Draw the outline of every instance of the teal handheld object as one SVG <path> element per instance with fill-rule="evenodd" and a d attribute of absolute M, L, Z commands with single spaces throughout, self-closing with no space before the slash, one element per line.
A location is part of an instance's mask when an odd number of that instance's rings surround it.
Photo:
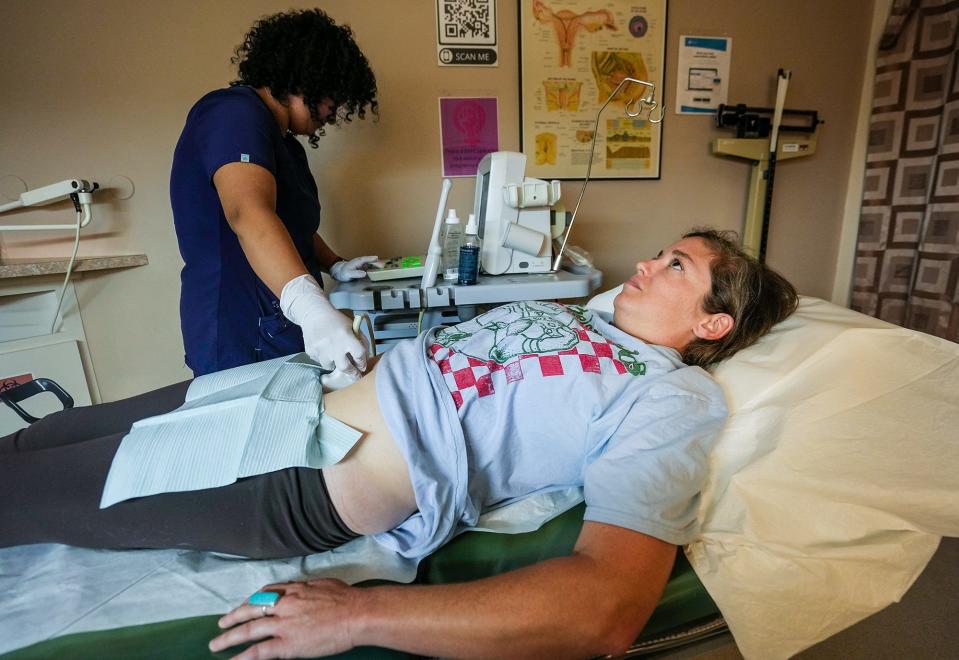
<path fill-rule="evenodd" d="M 280 593 L 273 592 L 259 591 L 254 593 L 249 597 L 248 602 L 250 605 L 259 606 L 265 606 L 270 607 L 274 606 L 280 597 Z"/>

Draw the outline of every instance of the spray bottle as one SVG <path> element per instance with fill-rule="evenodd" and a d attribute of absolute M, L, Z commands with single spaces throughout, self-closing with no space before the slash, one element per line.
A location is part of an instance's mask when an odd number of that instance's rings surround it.
<path fill-rule="evenodd" d="M 470 214 L 466 228 L 466 234 L 459 250 L 458 285 L 473 285 L 477 283 L 480 263 L 480 240 L 478 236 L 478 224 L 474 214 Z"/>

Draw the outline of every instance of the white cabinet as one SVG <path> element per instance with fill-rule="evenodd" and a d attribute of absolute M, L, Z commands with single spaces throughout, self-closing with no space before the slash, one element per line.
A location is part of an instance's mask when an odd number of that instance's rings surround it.
<path fill-rule="evenodd" d="M 73 397 L 75 406 L 90 405 L 91 402 L 77 340 L 60 340 L 26 349 L 0 353 L 0 388 L 42 376 L 54 380 Z M 27 413 L 38 418 L 62 408 L 60 401 L 51 392 L 43 392 L 19 404 Z M 12 409 L 0 403 L 0 438 L 28 425 Z M 47 335 L 51 340 L 55 340 L 57 335 Z"/>
<path fill-rule="evenodd" d="M 54 380 L 72 396 L 77 407 L 101 402 L 91 356 L 88 348 L 73 281 L 82 278 L 84 272 L 103 271 L 145 265 L 149 262 L 144 254 L 77 258 L 71 281 L 66 287 L 57 323 L 50 331 L 69 260 L 61 258 L 38 258 L 6 259 L 0 263 L 0 383 L 27 380 L 27 376 Z M 37 418 L 62 407 L 53 393 L 43 392 L 20 404 L 26 412 Z M 26 425 L 12 409 L 0 402 L 0 437 Z"/>
<path fill-rule="evenodd" d="M 86 347 L 86 341 L 73 282 L 67 285 L 60 314 L 53 332 L 51 328 L 59 294 L 63 283 L 59 274 L 0 279 L 0 387 L 39 377 L 53 379 L 73 397 L 76 406 L 90 404 L 91 400 L 98 401 L 95 377 Z M 39 418 L 62 407 L 54 394 L 43 392 L 21 403 L 21 407 L 32 416 Z M 26 426 L 19 416 L 8 406 L 0 403 L 0 437 Z"/>

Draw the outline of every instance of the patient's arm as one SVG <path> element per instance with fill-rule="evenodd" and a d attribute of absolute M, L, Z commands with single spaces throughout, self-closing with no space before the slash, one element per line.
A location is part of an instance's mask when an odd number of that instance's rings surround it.
<path fill-rule="evenodd" d="M 585 522 L 572 556 L 545 561 L 516 571 L 469 583 L 429 586 L 348 587 L 335 579 L 275 586 L 286 593 L 276 605 L 274 616 L 261 617 L 258 608 L 243 605 L 224 617 L 219 624 L 224 627 L 250 621 L 212 640 L 211 650 L 272 636 L 238 656 L 243 659 L 332 653 L 363 645 L 383 646 L 429 656 L 482 657 L 579 657 L 623 653 L 638 635 L 660 598 L 675 556 L 675 546 L 637 532 L 605 524 Z"/>

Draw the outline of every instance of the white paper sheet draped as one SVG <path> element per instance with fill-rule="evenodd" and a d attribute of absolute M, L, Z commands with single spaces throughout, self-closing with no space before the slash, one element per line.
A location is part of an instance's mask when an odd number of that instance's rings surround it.
<path fill-rule="evenodd" d="M 323 414 L 321 369 L 303 353 L 204 375 L 194 380 L 189 387 L 184 404 L 171 412 L 136 422 L 123 440 L 112 462 L 101 500 L 101 509 L 130 498 L 169 492 L 178 492 L 225 486 L 241 478 L 292 467 L 323 468 L 341 460 L 363 434 L 330 416 Z"/>
<path fill-rule="evenodd" d="M 900 599 L 925 567 L 943 535 L 959 536 L 959 345 L 885 323 L 818 300 L 804 299 L 797 314 L 759 343 L 719 367 L 715 373 L 727 395 L 732 415 L 711 457 L 710 477 L 701 502 L 702 539 L 686 548 L 693 567 L 723 613 L 742 653 L 748 658 L 787 658 Z"/>

